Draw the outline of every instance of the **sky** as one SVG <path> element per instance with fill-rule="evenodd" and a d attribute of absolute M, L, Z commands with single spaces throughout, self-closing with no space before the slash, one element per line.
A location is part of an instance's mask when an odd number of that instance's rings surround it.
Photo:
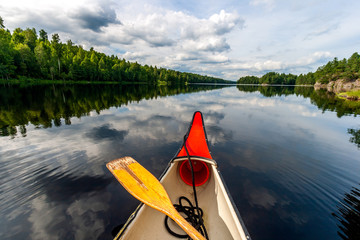
<path fill-rule="evenodd" d="M 34 0 L 0 0 L 0 15 L 3 19 L 5 27 L 12 32 L 16 27 L 43 29 L 47 32 L 50 38 L 53 33 L 58 33 L 62 42 L 69 40 L 88 49 L 93 46 L 96 51 L 144 64 L 217 77 L 230 80 L 236 80 L 243 76 L 250 75 L 261 76 L 270 71 L 297 74 L 312 72 L 336 57 L 340 59 L 348 58 L 355 52 L 359 52 L 360 44 L 360 13 L 360 1 L 354 0 L 343 1 L 333 0 L 204 0 L 188 1 L 154 0 L 150 1 L 140 0 L 125 1 L 121 0 L 64 0 L 58 1 Z"/>

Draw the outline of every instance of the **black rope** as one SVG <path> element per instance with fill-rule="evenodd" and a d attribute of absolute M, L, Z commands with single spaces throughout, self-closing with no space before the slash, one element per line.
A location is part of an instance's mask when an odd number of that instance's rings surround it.
<path fill-rule="evenodd" d="M 180 213 L 182 213 L 187 217 L 184 217 L 190 224 L 204 236 L 208 236 L 204 225 L 199 223 L 202 222 L 203 212 L 203 211 L 200 207 L 199 210 L 200 215 L 199 216 L 195 206 L 193 206 L 189 199 L 183 196 L 182 195 L 179 199 L 179 204 L 174 204 L 175 209 Z M 190 239 L 190 237 L 186 234 L 182 235 L 175 232 L 169 227 L 168 222 L 169 217 L 167 215 L 165 218 L 165 226 L 169 233 L 178 238 L 186 238 Z"/>
<path fill-rule="evenodd" d="M 195 178 L 194 174 L 193 165 L 191 161 L 189 153 L 186 146 L 187 135 L 185 135 L 183 145 L 186 152 L 189 163 L 191 170 L 192 179 L 192 183 L 194 195 L 195 206 L 192 205 L 189 199 L 183 196 L 182 195 L 179 199 L 179 204 L 174 204 L 175 209 L 180 213 L 184 213 L 186 215 L 185 219 L 192 224 L 192 226 L 204 236 L 208 240 L 209 240 L 208 236 L 203 220 L 203 210 L 198 206 L 198 202 L 195 184 Z M 169 233 L 176 237 L 181 238 L 186 238 L 191 239 L 187 234 L 185 235 L 178 234 L 171 230 L 168 224 L 168 216 L 166 216 L 165 219 L 165 226 Z M 185 206 L 182 204 L 182 200 L 183 200 L 187 202 L 189 206 Z M 195 211 L 196 208 L 196 213 Z"/>

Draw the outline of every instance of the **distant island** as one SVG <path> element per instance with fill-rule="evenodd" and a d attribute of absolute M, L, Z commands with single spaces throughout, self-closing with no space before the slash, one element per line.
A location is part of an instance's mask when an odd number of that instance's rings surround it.
<path fill-rule="evenodd" d="M 84 49 L 81 45 L 76 45 L 69 39 L 66 43 L 62 43 L 58 34 L 54 33 L 49 41 L 47 31 L 41 29 L 38 36 L 35 28 L 28 28 L 24 30 L 20 28 L 16 28 L 12 33 L 5 28 L 3 19 L 0 16 L 0 79 L 6 80 L 17 79 L 20 81 L 27 81 L 33 79 L 56 81 L 97 82 L 138 83 L 143 83 L 157 85 L 185 85 L 189 83 L 234 83 L 233 81 L 229 81 L 218 78 L 196 74 L 183 72 L 150 66 L 146 65 L 142 66 L 136 62 L 130 62 L 113 55 L 109 56 L 103 53 L 95 51 L 92 47 L 89 51 Z"/>
<path fill-rule="evenodd" d="M 337 93 L 343 93 L 339 96 L 354 100 L 360 100 L 360 55 L 356 52 L 348 59 L 339 60 L 335 57 L 333 61 L 330 61 L 325 65 L 318 68 L 314 73 L 310 72 L 306 74 L 297 75 L 272 72 L 267 73 L 261 77 L 251 76 L 240 77 L 237 83 L 242 84 L 276 85 L 314 85 L 315 89 L 325 88 L 329 91 Z"/>

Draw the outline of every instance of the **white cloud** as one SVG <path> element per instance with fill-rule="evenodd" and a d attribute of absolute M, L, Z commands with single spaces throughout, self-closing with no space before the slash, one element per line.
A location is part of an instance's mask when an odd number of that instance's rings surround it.
<path fill-rule="evenodd" d="M 227 42 L 225 38 L 221 38 L 214 36 L 208 36 L 208 37 L 195 40 L 191 39 L 183 41 L 182 45 L 182 49 L 192 52 L 197 51 L 220 52 L 222 52 L 227 50 L 231 48 L 230 47 Z"/>
<path fill-rule="evenodd" d="M 257 61 L 258 62 L 239 63 L 232 63 L 227 66 L 227 68 L 235 70 L 238 69 L 246 70 L 259 71 L 278 71 L 286 68 L 288 65 L 280 61 L 267 60 L 263 62 Z"/>
<path fill-rule="evenodd" d="M 283 71 L 298 74 L 316 70 L 320 66 L 328 61 L 331 53 L 331 57 L 336 56 L 340 59 L 350 57 L 353 52 L 358 51 L 360 31 L 353 23 L 360 21 L 359 15 L 356 11 L 360 6 L 360 1 L 350 0 L 345 3 L 334 1 L 316 1 L 306 4 L 288 1 L 268 0 L 252 0 L 245 4 L 226 0 L 210 4 L 208 1 L 200 0 L 195 4 L 166 2 L 159 0 L 149 2 L 142 0 L 135 0 L 131 2 L 106 0 L 107 1 L 93 0 L 74 1 L 66 0 L 59 2 L 41 0 L 39 1 L 3 1 L 0 5 L 0 14 L 5 22 L 5 26 L 12 30 L 17 27 L 35 27 L 38 31 L 42 28 L 48 31 L 50 38 L 52 33 L 58 32 L 62 41 L 72 39 L 74 43 L 84 45 L 86 49 L 93 46 L 96 50 L 115 55 L 124 54 L 132 58 L 127 59 L 144 64 L 171 67 L 181 71 L 187 71 L 233 79 L 237 79 L 244 74 L 261 75 L 268 71 Z"/>
<path fill-rule="evenodd" d="M 221 63 L 228 62 L 229 60 L 229 59 L 226 55 L 220 54 L 213 54 L 215 55 L 210 55 L 207 60 L 206 60 L 202 62 L 215 63 Z"/>
<path fill-rule="evenodd" d="M 48 233 L 47 229 L 50 225 L 55 226 L 65 221 L 66 216 L 64 216 L 62 208 L 54 208 L 53 204 L 48 202 L 45 195 L 42 195 L 31 202 L 32 207 L 32 211 L 28 219 L 31 225 L 31 231 L 30 235 L 32 239 L 58 239 L 58 236 L 54 236 L 53 233 Z M 60 235 L 65 234 L 61 229 L 56 233 Z M 45 210 L 47 214 L 43 214 Z"/>
<path fill-rule="evenodd" d="M 107 211 L 109 207 L 108 201 L 110 200 L 110 193 L 105 193 L 100 197 L 93 194 L 89 194 L 81 199 L 74 201 L 66 210 L 66 212 L 70 217 L 72 223 L 75 239 L 88 239 L 92 238 L 94 239 L 98 239 L 100 235 L 104 232 L 105 228 L 105 220 L 98 217 L 98 213 Z M 104 200 L 107 200 L 105 203 Z M 86 219 L 86 221 L 83 220 Z"/>
<path fill-rule="evenodd" d="M 250 204 L 260 206 L 268 210 L 273 207 L 274 207 L 277 202 L 276 197 L 271 194 L 267 189 L 263 188 L 254 188 L 251 190 L 247 189 L 249 193 L 248 196 Z"/>
<path fill-rule="evenodd" d="M 221 10 L 219 14 L 214 14 L 208 19 L 214 23 L 214 28 L 216 33 L 220 35 L 227 33 L 234 29 L 234 28 L 240 24 L 240 28 L 244 22 L 239 16 L 239 15 L 235 13 L 231 14 L 232 13 L 226 13 L 226 11 L 222 10 Z"/>
<path fill-rule="evenodd" d="M 190 16 L 178 16 L 181 17 L 185 17 L 182 19 L 186 20 L 182 23 L 184 24 L 181 28 L 182 37 L 188 39 L 194 39 L 194 40 L 205 37 L 212 36 L 220 36 L 230 32 L 236 27 L 243 28 L 244 20 L 236 13 L 228 13 L 222 9 L 219 14 L 214 14 L 207 19 L 201 19 Z"/>
<path fill-rule="evenodd" d="M 149 55 L 144 53 L 138 52 L 132 53 L 134 52 L 127 52 L 125 53 L 120 55 L 120 57 L 124 58 L 124 59 L 132 61 L 132 60 L 143 59 L 149 56 Z"/>
<path fill-rule="evenodd" d="M 254 67 L 259 70 L 278 70 L 282 69 L 284 65 L 283 63 L 279 61 L 268 60 L 264 62 L 258 62 L 254 64 Z"/>
<path fill-rule="evenodd" d="M 309 56 L 303 58 L 298 61 L 297 62 L 296 64 L 300 66 L 301 65 L 306 65 L 315 63 L 319 61 L 320 60 L 330 60 L 328 59 L 332 56 L 330 52 L 326 51 L 324 52 L 315 52 Z"/>
<path fill-rule="evenodd" d="M 72 201 L 68 206 L 64 204 L 56 205 L 44 195 L 42 195 L 31 201 L 31 206 L 32 210 L 28 220 L 31 226 L 31 231 L 30 235 L 32 239 L 58 239 L 65 236 L 73 235 L 75 239 L 82 239 L 97 238 L 105 231 L 105 224 L 104 219 L 100 217 L 101 213 L 106 212 L 109 207 L 110 193 L 106 192 L 101 192 L 102 195 L 94 193 L 86 194 L 80 198 Z"/>
<path fill-rule="evenodd" d="M 182 66 L 184 71 L 196 71 L 200 69 L 201 73 L 206 74 L 207 69 L 206 64 L 211 64 L 229 62 L 229 57 L 221 53 L 231 50 L 225 35 L 237 28 L 239 29 L 243 27 L 243 21 L 237 13 L 229 13 L 223 10 L 220 13 L 212 15 L 206 19 L 196 17 L 180 11 L 162 10 L 156 13 L 141 13 L 131 19 L 121 19 L 121 24 L 113 24 L 106 27 L 102 28 L 103 34 L 99 37 L 99 42 L 113 41 L 113 43 L 123 45 L 127 50 L 125 54 L 119 55 L 130 61 L 137 61 L 143 64 L 157 65 L 161 67 L 177 67 Z M 193 60 L 196 65 L 188 63 Z M 205 64 L 201 67 L 198 66 L 201 64 Z"/>

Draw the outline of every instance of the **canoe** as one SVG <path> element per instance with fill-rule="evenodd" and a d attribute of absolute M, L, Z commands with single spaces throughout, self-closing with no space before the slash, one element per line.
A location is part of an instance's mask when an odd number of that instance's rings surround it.
<path fill-rule="evenodd" d="M 219 171 L 217 167 L 217 163 L 212 157 L 209 150 L 202 113 L 198 111 L 194 113 L 189 129 L 184 138 L 183 143 L 173 159 L 169 163 L 159 180 L 167 192 L 172 202 L 178 210 L 182 207 L 195 215 L 200 211 L 202 216 L 201 220 L 197 219 L 192 221 L 203 223 L 203 227 L 197 226 L 200 232 L 208 239 L 214 240 L 219 239 L 224 239 L 249 240 L 250 236 L 246 229 L 244 224 Z M 133 240 L 152 239 L 172 239 L 187 238 L 185 232 L 162 213 L 144 204 L 140 204 L 132 214 L 114 239 L 129 239 Z M 180 213 L 186 218 L 185 213 Z"/>

